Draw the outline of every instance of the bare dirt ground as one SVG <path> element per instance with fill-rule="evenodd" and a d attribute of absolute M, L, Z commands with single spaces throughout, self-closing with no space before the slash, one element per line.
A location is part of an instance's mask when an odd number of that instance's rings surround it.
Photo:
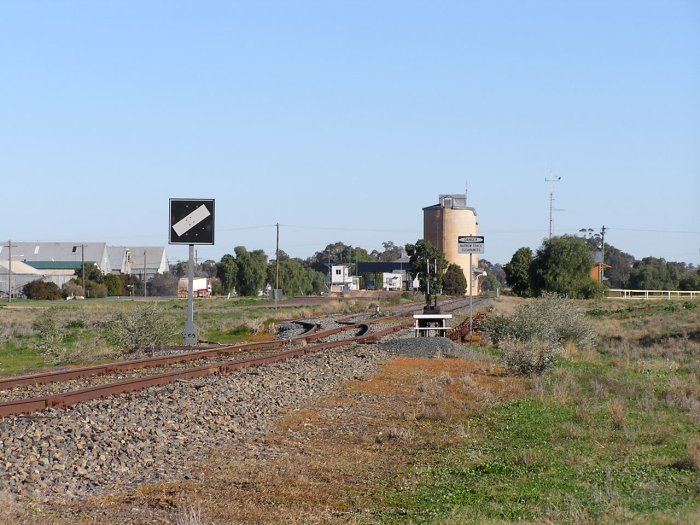
<path fill-rule="evenodd" d="M 212 452 L 208 460 L 192 467 L 193 481 L 142 487 L 120 496 L 103 496 L 69 506 L 21 510 L 11 504 L 6 508 L 16 523 L 76 523 L 119 524 L 176 523 L 185 525 L 248 523 L 373 523 L 382 509 L 381 491 L 411 486 L 411 467 L 422 454 L 439 454 L 441 448 L 461 442 L 481 441 L 485 437 L 464 423 L 465 416 L 487 408 L 491 403 L 520 396 L 527 387 L 526 381 L 504 376 L 502 368 L 491 364 L 459 359 L 431 359 L 397 358 L 390 361 L 370 380 L 349 382 L 336 396 L 324 398 L 312 405 L 293 411 L 277 422 L 263 440 L 240 447 L 222 447 Z"/>

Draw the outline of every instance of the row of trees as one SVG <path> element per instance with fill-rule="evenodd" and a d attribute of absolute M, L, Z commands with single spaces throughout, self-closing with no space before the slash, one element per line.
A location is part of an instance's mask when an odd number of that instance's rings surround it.
<path fill-rule="evenodd" d="M 327 277 L 331 264 L 347 264 L 355 274 L 357 262 L 384 262 L 397 260 L 405 252 L 409 257 L 410 273 L 418 276 L 421 290 L 456 295 L 464 294 L 467 287 L 467 277 L 459 266 L 448 264 L 443 255 L 428 241 L 422 239 L 402 247 L 390 241 L 382 243 L 383 250 L 372 251 L 339 242 L 332 243 L 306 259 L 292 258 L 280 250 L 279 261 L 269 260 L 262 250 L 249 251 L 243 246 L 236 247 L 233 254 L 225 254 L 219 262 L 208 260 L 196 265 L 195 276 L 211 278 L 214 294 L 236 293 L 246 296 L 257 295 L 265 285 L 281 288 L 285 295 L 317 294 L 327 289 Z M 594 297 L 602 294 L 603 286 L 591 279 L 592 254 L 602 248 L 600 238 L 594 236 L 589 238 L 565 235 L 546 240 L 536 252 L 526 247 L 517 250 L 508 264 L 501 266 L 481 258 L 478 266 L 487 272 L 481 283 L 481 290 L 492 290 L 509 285 L 517 295 L 536 296 L 548 291 L 572 297 Z M 171 271 L 154 277 L 146 284 L 136 275 L 104 275 L 95 264 L 85 264 L 85 280 L 81 270 L 61 289 L 52 283 L 39 281 L 28 284 L 23 291 L 29 298 L 52 299 L 75 296 L 98 297 L 129 295 L 170 296 L 177 295 L 177 280 L 187 275 L 187 262 L 179 262 L 171 266 Z M 606 243 L 605 248 L 606 285 L 613 288 L 685 290 L 700 290 L 700 270 L 693 266 L 650 257 L 638 261 L 632 256 Z M 378 279 L 374 274 L 361 275 L 362 284 Z M 430 273 L 425 271 L 428 260 L 431 267 Z"/>
<path fill-rule="evenodd" d="M 507 281 L 514 293 L 521 296 L 540 296 L 546 291 L 573 298 L 590 298 L 603 296 L 604 286 L 591 278 L 591 271 L 593 261 L 589 244 L 586 240 L 580 237 L 566 235 L 545 240 L 534 255 L 530 248 L 524 247 L 517 250 L 510 261 L 504 268 Z"/>
<path fill-rule="evenodd" d="M 601 296 L 606 286 L 593 280 L 590 275 L 593 264 L 593 253 L 602 248 L 595 239 L 587 239 L 575 236 L 565 235 L 543 241 L 542 245 L 534 254 L 530 248 L 524 247 L 517 250 L 509 263 L 503 267 L 506 279 L 515 294 L 522 296 L 538 296 L 546 292 L 553 292 L 575 298 L 586 298 Z M 700 290 L 700 269 L 684 263 L 668 262 L 661 258 L 648 257 L 641 260 L 635 260 L 632 256 L 606 244 L 605 248 L 605 285 L 615 288 L 650 290 Z"/>

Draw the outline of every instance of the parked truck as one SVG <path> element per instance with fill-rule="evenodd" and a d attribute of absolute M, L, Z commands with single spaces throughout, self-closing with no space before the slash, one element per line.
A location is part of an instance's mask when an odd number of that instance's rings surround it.
<path fill-rule="evenodd" d="M 211 296 L 212 290 L 210 279 L 202 277 L 202 278 L 193 278 L 193 297 L 206 297 Z M 178 282 L 178 297 L 183 298 L 187 298 L 188 294 L 188 278 L 180 278 Z"/>

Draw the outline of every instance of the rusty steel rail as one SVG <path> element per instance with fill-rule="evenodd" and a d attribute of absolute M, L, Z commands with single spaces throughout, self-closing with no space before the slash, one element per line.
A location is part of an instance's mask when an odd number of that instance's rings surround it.
<path fill-rule="evenodd" d="M 320 325 L 315 324 L 302 335 L 289 339 L 240 344 L 173 355 L 120 362 L 115 362 L 98 365 L 12 377 L 0 380 L 0 390 L 6 390 L 21 386 L 41 385 L 78 379 L 122 373 L 148 368 L 153 368 L 206 359 L 211 359 L 235 353 L 240 353 L 258 350 L 272 350 L 282 348 L 287 345 L 314 341 L 354 327 L 359 328 L 366 325 L 356 325 L 320 332 Z"/>
<path fill-rule="evenodd" d="M 129 393 L 148 388 L 167 385 L 179 380 L 187 380 L 214 375 L 222 375 L 247 368 L 267 365 L 337 347 L 346 346 L 355 341 L 351 339 L 316 344 L 273 355 L 235 362 L 201 367 L 183 371 L 177 371 L 155 375 L 144 378 L 131 379 L 104 385 L 86 388 L 65 393 L 27 399 L 16 400 L 0 403 L 0 417 L 5 417 L 45 410 L 49 408 L 65 408 L 79 403 L 121 394 Z"/>
<path fill-rule="evenodd" d="M 21 376 L 0 380 L 0 389 L 7 389 L 16 386 L 44 384 L 155 367 L 224 356 L 232 353 L 256 350 L 272 350 L 299 343 L 311 343 L 349 329 L 358 328 L 361 333 L 350 339 L 315 344 L 273 355 L 234 362 L 205 366 L 153 375 L 143 378 L 138 378 L 42 397 L 16 400 L 0 403 L 0 418 L 54 408 L 63 408 L 83 402 L 136 391 L 157 386 L 164 386 L 179 380 L 188 380 L 217 374 L 221 375 L 251 367 L 262 366 L 309 354 L 356 343 L 365 344 L 375 343 L 385 336 L 413 326 L 412 320 L 397 316 L 376 319 L 319 332 L 319 324 L 298 337 L 288 339 L 244 344 L 204 350 L 177 355 L 106 364 L 76 369 Z M 386 323 L 393 320 L 400 320 L 397 324 L 367 335 L 370 324 Z"/>

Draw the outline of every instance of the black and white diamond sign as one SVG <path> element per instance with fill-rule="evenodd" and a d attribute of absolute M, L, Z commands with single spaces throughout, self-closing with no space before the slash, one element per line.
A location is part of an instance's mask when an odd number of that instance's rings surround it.
<path fill-rule="evenodd" d="M 185 199 L 170 198 L 169 244 L 183 244 L 214 245 L 214 213 L 215 203 L 214 199 L 203 200 Z"/>

